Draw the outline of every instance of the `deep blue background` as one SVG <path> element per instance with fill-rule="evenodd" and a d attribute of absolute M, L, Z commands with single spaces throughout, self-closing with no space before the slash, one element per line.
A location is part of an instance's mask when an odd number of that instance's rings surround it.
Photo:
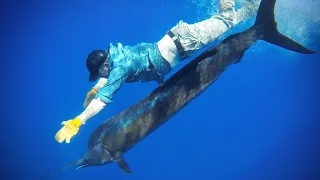
<path fill-rule="evenodd" d="M 60 122 L 73 118 L 83 111 L 82 104 L 86 94 L 95 83 L 88 83 L 88 74 L 85 64 L 86 55 L 94 49 L 106 49 L 110 43 L 120 42 L 126 45 L 134 45 L 140 42 L 156 42 L 181 19 L 190 23 L 196 22 L 202 12 L 196 4 L 180 0 L 146 1 L 131 0 L 125 1 L 33 1 L 3 1 L 0 7 L 1 23 L 1 75 L 3 83 L 1 94 L 3 97 L 1 103 L 1 180 L 36 179 L 73 162 L 86 152 L 87 142 L 90 134 L 100 123 L 143 98 L 157 86 L 155 82 L 127 84 L 117 94 L 112 105 L 107 106 L 100 114 L 90 120 L 72 140 L 70 144 L 59 144 L 54 139 L 54 135 L 61 127 Z M 320 81 L 320 55 L 303 55 L 287 51 L 264 42 L 259 42 L 248 50 L 240 63 L 229 68 L 214 85 L 159 129 L 124 156 L 133 172 L 132 176 L 125 174 L 114 163 L 108 166 L 87 168 L 77 171 L 73 168 L 52 178 L 61 180 L 114 179 L 143 180 L 156 179 L 180 179 L 251 180 L 316 179 L 320 177 L 319 151 L 320 89 L 318 85 Z M 295 38 L 299 40 L 309 38 L 303 44 L 319 52 L 319 22 L 300 19 L 301 25 L 308 26 Z M 281 21 L 278 28 L 284 31 L 295 33 L 302 29 L 292 28 L 290 22 Z M 234 31 L 246 29 L 252 24 L 252 20 L 240 25 Z M 290 11 L 289 8 L 277 11 Z M 167 78 L 182 66 L 175 69 Z M 278 0 L 283 5 L 285 0 Z"/>

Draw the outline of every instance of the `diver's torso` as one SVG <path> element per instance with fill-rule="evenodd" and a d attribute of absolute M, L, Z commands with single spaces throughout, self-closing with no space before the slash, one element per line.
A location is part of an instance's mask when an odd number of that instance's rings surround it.
<path fill-rule="evenodd" d="M 156 44 L 152 43 L 140 43 L 134 46 L 124 46 L 123 47 L 121 43 L 117 43 L 117 46 L 110 44 L 110 48 L 109 50 L 111 62 L 110 65 L 112 69 L 118 66 L 122 66 L 122 68 L 125 68 L 128 74 L 128 78 L 127 78 L 126 82 L 144 82 L 156 80 L 160 79 L 163 72 L 156 71 L 160 68 L 158 61 L 162 58 L 161 54 L 157 52 Z"/>

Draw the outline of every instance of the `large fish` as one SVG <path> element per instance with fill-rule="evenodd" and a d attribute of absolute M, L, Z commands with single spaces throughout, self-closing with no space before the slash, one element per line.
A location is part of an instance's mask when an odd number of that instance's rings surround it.
<path fill-rule="evenodd" d="M 218 45 L 205 51 L 181 69 L 158 87 L 142 100 L 109 119 L 99 126 L 91 135 L 88 144 L 88 151 L 84 156 L 71 165 L 51 174 L 52 175 L 64 170 L 74 165 L 80 165 L 78 169 L 83 167 L 104 165 L 109 163 L 116 162 L 122 170 L 128 173 L 132 172 L 123 158 L 123 154 L 127 152 L 147 136 L 166 122 L 173 116 L 203 92 L 231 65 L 240 62 L 246 50 L 252 46 L 258 40 L 263 40 L 286 49 L 305 54 L 316 53 L 306 48 L 282 34 L 278 32 L 277 25 L 274 16 L 275 0 L 262 0 L 258 12 L 255 23 L 252 27 L 243 32 L 231 35 L 225 39 Z"/>

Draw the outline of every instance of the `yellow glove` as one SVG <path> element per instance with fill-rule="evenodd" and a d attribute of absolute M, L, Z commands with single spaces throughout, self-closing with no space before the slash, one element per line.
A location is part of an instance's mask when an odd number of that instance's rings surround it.
<path fill-rule="evenodd" d="M 86 98 L 84 104 L 83 103 L 84 108 L 86 108 L 94 98 L 97 93 L 97 90 L 93 88 L 93 89 L 88 92 L 86 96 Z"/>
<path fill-rule="evenodd" d="M 74 118 L 76 119 L 65 121 L 63 121 L 61 125 L 64 125 L 64 127 L 63 127 L 59 130 L 55 136 L 56 141 L 58 141 L 60 143 L 62 143 L 65 139 L 66 143 L 70 143 L 70 139 L 75 135 L 76 135 L 79 129 L 79 128 L 82 124 L 82 123 L 78 117 Z"/>

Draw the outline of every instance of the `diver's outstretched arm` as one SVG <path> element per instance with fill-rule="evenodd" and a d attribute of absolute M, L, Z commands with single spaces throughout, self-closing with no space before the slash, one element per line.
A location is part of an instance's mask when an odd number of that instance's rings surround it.
<path fill-rule="evenodd" d="M 95 87 L 100 88 L 98 92 L 94 92 L 94 98 L 89 104 L 83 112 L 75 118 L 71 120 L 61 122 L 63 126 L 56 134 L 55 139 L 60 143 L 66 140 L 66 143 L 70 143 L 71 138 L 78 133 L 80 127 L 84 124 L 91 118 L 99 113 L 107 104 L 112 102 L 112 98 L 124 83 L 127 78 L 128 72 L 121 66 L 116 67 L 111 70 L 107 80 L 100 79 L 101 86 L 97 86 Z M 91 90 L 94 91 L 96 90 Z"/>
<path fill-rule="evenodd" d="M 66 143 L 70 143 L 71 138 L 78 133 L 80 126 L 82 126 L 87 120 L 91 118 L 97 114 L 105 107 L 106 103 L 99 99 L 93 99 L 88 106 L 80 115 L 73 119 L 67 121 L 63 121 L 62 123 L 63 127 L 56 133 L 55 138 L 59 143 L 62 143 L 64 140 Z"/>

